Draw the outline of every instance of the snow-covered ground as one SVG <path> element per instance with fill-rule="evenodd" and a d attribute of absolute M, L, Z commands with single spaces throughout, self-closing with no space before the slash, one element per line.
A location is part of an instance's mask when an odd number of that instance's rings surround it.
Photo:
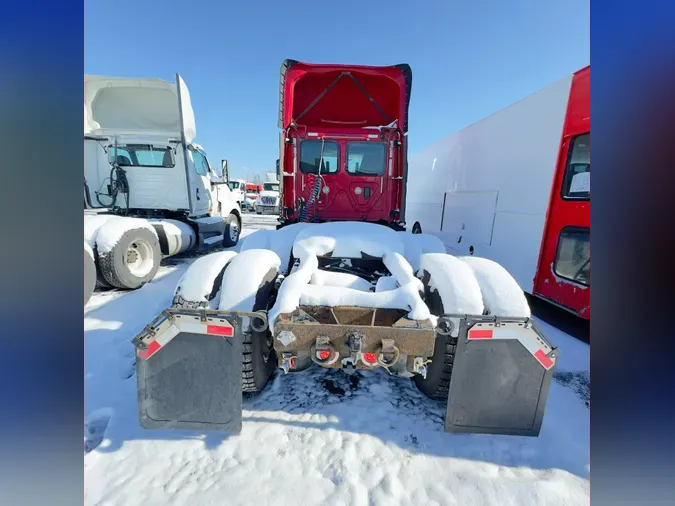
<path fill-rule="evenodd" d="M 134 292 L 96 292 L 85 309 L 85 384 L 86 388 L 85 459 L 86 505 L 264 505 L 268 504 L 391 505 L 403 504 L 446 505 L 584 505 L 589 503 L 589 410 L 587 406 L 589 346 L 541 321 L 541 327 L 562 352 L 551 388 L 540 438 L 447 434 L 443 432 L 444 403 L 426 399 L 410 381 L 392 378 L 382 371 L 351 376 L 319 368 L 295 375 L 277 375 L 262 394 L 244 399 L 243 429 L 240 435 L 205 434 L 183 431 L 147 431 L 138 426 L 134 353 L 130 340 L 160 311 L 170 305 L 175 285 L 194 258 L 174 258 L 164 264 L 153 282 Z M 245 214 L 243 234 L 274 226 L 274 217 Z"/>

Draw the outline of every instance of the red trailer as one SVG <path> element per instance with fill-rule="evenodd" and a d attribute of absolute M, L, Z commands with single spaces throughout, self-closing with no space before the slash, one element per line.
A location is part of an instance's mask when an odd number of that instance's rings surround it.
<path fill-rule="evenodd" d="M 586 67 L 542 90 L 450 136 L 410 157 L 410 176 L 408 187 L 406 223 L 415 231 L 438 235 L 452 254 L 483 256 L 499 262 L 514 276 L 525 292 L 545 299 L 586 319 L 590 319 L 590 67 Z"/>

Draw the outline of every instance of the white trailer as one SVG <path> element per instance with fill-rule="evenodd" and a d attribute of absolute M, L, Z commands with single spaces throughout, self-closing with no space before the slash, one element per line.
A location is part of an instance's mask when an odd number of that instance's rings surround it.
<path fill-rule="evenodd" d="M 473 255 L 488 258 L 500 264 L 515 278 L 523 291 L 550 301 L 585 318 L 590 316 L 589 286 L 590 282 L 589 232 L 590 226 L 590 68 L 586 67 L 506 108 L 451 135 L 409 157 L 409 175 L 406 202 L 406 222 L 414 233 L 427 233 L 438 236 L 452 255 Z"/>
<path fill-rule="evenodd" d="M 212 168 L 203 149 L 193 142 L 196 135 L 196 125 L 188 88 L 178 74 L 174 83 L 158 79 L 119 78 L 85 75 L 84 126 L 85 171 L 84 182 L 85 274 L 85 305 L 93 290 L 92 272 L 96 273 L 96 284 L 124 289 L 135 289 L 153 279 L 161 259 L 194 248 L 237 245 L 241 228 L 241 212 L 238 204 L 227 186 L 222 170 Z"/>

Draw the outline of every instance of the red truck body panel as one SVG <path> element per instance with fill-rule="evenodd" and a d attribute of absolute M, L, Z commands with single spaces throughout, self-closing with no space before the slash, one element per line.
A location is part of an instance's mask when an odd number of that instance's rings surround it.
<path fill-rule="evenodd" d="M 537 273 L 534 280 L 534 294 L 571 310 L 582 318 L 590 319 L 590 259 L 587 268 L 588 272 L 587 279 L 584 283 L 573 282 L 555 272 L 556 259 L 560 253 L 563 238 L 571 234 L 588 239 L 590 245 L 590 191 L 584 196 L 571 198 L 566 194 L 567 176 L 567 167 L 572 162 L 571 157 L 573 146 L 581 141 L 588 145 L 582 145 L 590 157 L 590 67 L 585 67 L 573 76 L 556 171 L 552 186 L 546 225 L 543 236 Z"/>
<path fill-rule="evenodd" d="M 281 209 L 281 224 L 302 221 L 366 221 L 397 225 L 403 221 L 406 171 L 408 109 L 412 79 L 410 68 L 406 65 L 380 67 L 351 65 L 309 64 L 286 59 L 281 69 L 279 126 L 282 130 L 280 151 Z"/>

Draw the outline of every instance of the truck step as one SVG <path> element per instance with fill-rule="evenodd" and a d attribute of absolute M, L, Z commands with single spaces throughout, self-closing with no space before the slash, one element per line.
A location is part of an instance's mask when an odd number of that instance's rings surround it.
<path fill-rule="evenodd" d="M 224 240 L 224 236 L 222 234 L 220 235 L 214 236 L 204 239 L 203 238 L 203 243 L 209 245 L 211 245 L 218 242 L 222 242 Z"/>

